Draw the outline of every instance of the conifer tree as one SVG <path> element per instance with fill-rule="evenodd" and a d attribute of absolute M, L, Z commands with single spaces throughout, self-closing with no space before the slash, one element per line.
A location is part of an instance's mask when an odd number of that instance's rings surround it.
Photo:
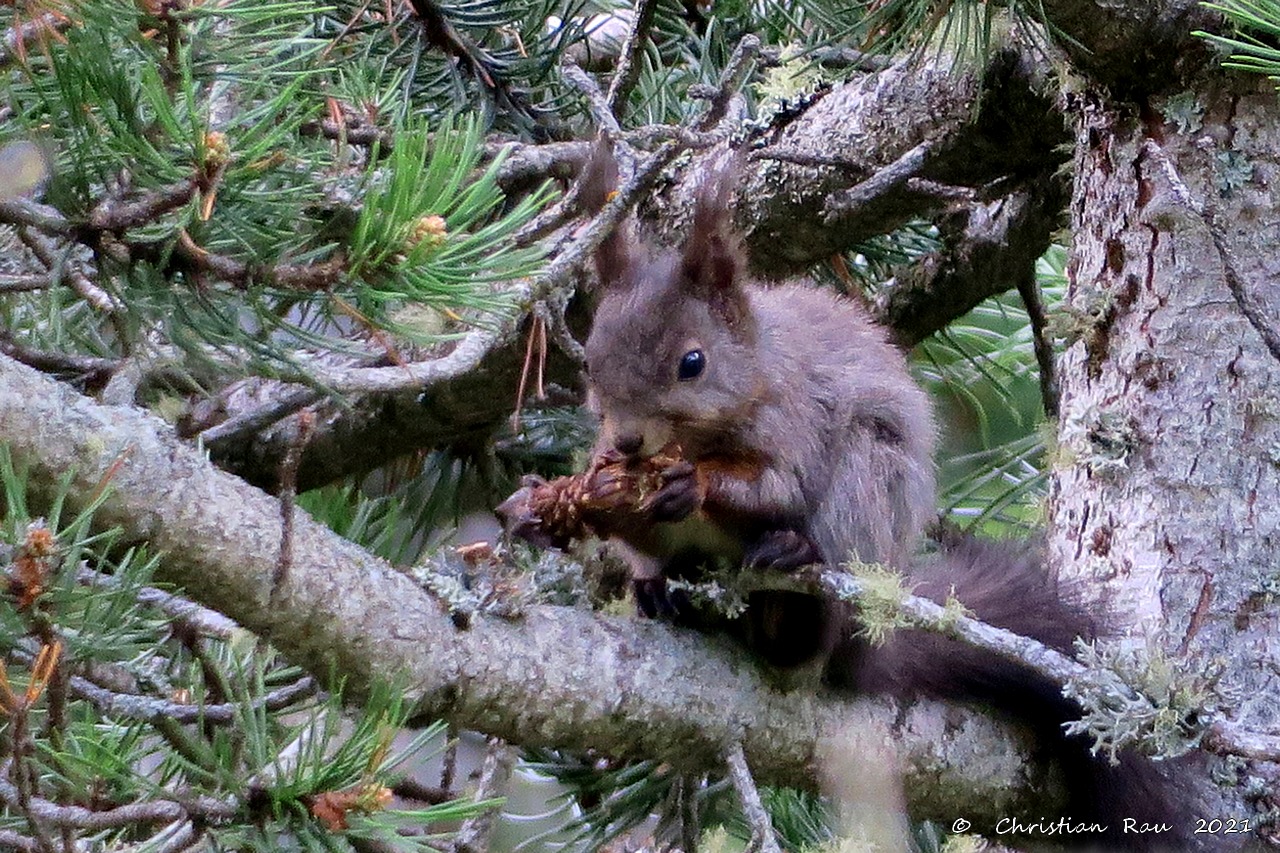
<path fill-rule="evenodd" d="M 1131 745 L 1159 758 L 1202 752 L 1205 795 L 1205 835 L 1222 844 L 1276 836 L 1274 630 L 1280 299 L 1268 284 L 1275 222 L 1280 9 L 1272 0 L 785 1 L 384 0 L 18 0 L 0 7 L 0 560 L 8 583 L 0 607 L 0 848 L 20 850 L 489 850 L 515 761 L 554 776 L 577 798 L 578 820 L 554 830 L 555 843 L 713 849 L 837 849 L 857 838 L 933 850 L 958 823 L 989 832 L 1003 814 L 1050 813 L 1062 802 L 1051 763 L 1019 732 L 975 709 L 925 701 L 899 708 L 803 690 L 780 694 L 743 650 L 625 612 L 617 568 L 591 546 L 567 555 L 443 544 L 465 514 L 494 507 L 524 473 L 561 474 L 580 468 L 592 428 L 580 410 L 590 254 L 629 215 L 651 241 L 677 241 L 698 179 L 732 148 L 743 166 L 734 208 L 759 275 L 805 275 L 864 301 L 912 356 L 947 425 L 939 458 L 941 525 L 997 536 L 1046 534 L 1053 570 L 1117 610 L 1124 640 L 1046 664 L 1089 711 L 1077 725 L 1107 751 Z M 808 767 L 824 743 L 893 719 L 907 813 L 924 821 L 903 832 L 893 803 L 853 828 Z M 885 615 L 869 627 L 926 626 L 1017 656 L 1027 649 L 950 609 L 934 609 L 874 572 L 814 580 Z M 480 778 L 422 783 L 420 765 L 464 728 L 492 736 Z M 601 212 L 584 216 L 572 183 L 600 134 L 614 142 L 624 175 Z M 703 588 L 725 608 L 742 591 Z"/>

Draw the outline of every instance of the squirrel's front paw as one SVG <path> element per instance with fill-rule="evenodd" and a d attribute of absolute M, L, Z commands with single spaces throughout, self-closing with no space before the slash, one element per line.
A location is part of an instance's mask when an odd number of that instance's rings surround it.
<path fill-rule="evenodd" d="M 644 616 L 652 619 L 661 618 L 670 619 L 676 616 L 678 609 L 669 594 L 665 578 L 636 578 L 632 580 L 633 592 L 638 610 Z"/>
<path fill-rule="evenodd" d="M 702 497 L 698 483 L 695 467 L 687 461 L 681 461 L 672 465 L 661 473 L 662 486 L 643 502 L 642 509 L 650 514 L 652 520 L 660 522 L 673 522 L 682 520 L 694 512 L 702 504 Z"/>
<path fill-rule="evenodd" d="M 803 566 L 823 561 L 817 548 L 803 533 L 789 529 L 771 531 L 763 535 L 747 549 L 742 562 L 747 568 L 788 572 Z"/>

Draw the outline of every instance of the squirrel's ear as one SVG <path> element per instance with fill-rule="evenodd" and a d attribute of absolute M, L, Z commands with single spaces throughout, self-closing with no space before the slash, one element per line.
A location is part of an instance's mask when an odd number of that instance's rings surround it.
<path fill-rule="evenodd" d="M 579 178 L 578 193 L 579 204 L 583 212 L 590 215 L 596 214 L 606 205 L 617 189 L 619 173 L 618 165 L 613 153 L 611 140 L 601 134 Z M 607 235 L 595 251 L 595 263 L 601 287 L 605 289 L 629 279 L 627 272 L 632 262 L 626 222 L 620 224 Z"/>
<path fill-rule="evenodd" d="M 745 267 L 745 259 L 739 240 L 733 231 L 731 204 L 737 169 L 731 166 L 705 178 L 699 190 L 695 203 L 691 230 L 681 258 L 681 272 L 687 292 L 707 301 L 713 311 L 731 326 L 737 326 L 750 315 L 745 293 L 741 285 Z"/>

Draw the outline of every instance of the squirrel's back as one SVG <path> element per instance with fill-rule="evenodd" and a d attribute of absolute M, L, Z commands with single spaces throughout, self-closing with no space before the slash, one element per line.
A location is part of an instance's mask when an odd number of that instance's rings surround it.
<path fill-rule="evenodd" d="M 790 462 L 804 467 L 812 514 L 809 531 L 825 562 L 839 563 L 851 558 L 903 567 L 918 544 L 921 533 L 934 514 L 935 484 L 932 457 L 935 434 L 928 397 L 911 376 L 905 356 L 859 302 L 802 280 L 774 286 L 747 285 L 761 328 L 761 359 L 784 403 L 763 411 L 756 427 L 761 443 L 777 443 L 786 450 Z M 804 413 L 813 429 L 797 429 L 794 417 Z M 802 435 L 806 445 L 795 446 Z"/>

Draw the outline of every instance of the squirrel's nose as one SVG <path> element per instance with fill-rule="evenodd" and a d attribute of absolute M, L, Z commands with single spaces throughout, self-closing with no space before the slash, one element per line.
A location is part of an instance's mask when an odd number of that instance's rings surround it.
<path fill-rule="evenodd" d="M 614 443 L 616 450 L 628 456 L 633 456 L 639 453 L 643 445 L 643 436 L 637 433 L 627 433 L 616 437 Z"/>

